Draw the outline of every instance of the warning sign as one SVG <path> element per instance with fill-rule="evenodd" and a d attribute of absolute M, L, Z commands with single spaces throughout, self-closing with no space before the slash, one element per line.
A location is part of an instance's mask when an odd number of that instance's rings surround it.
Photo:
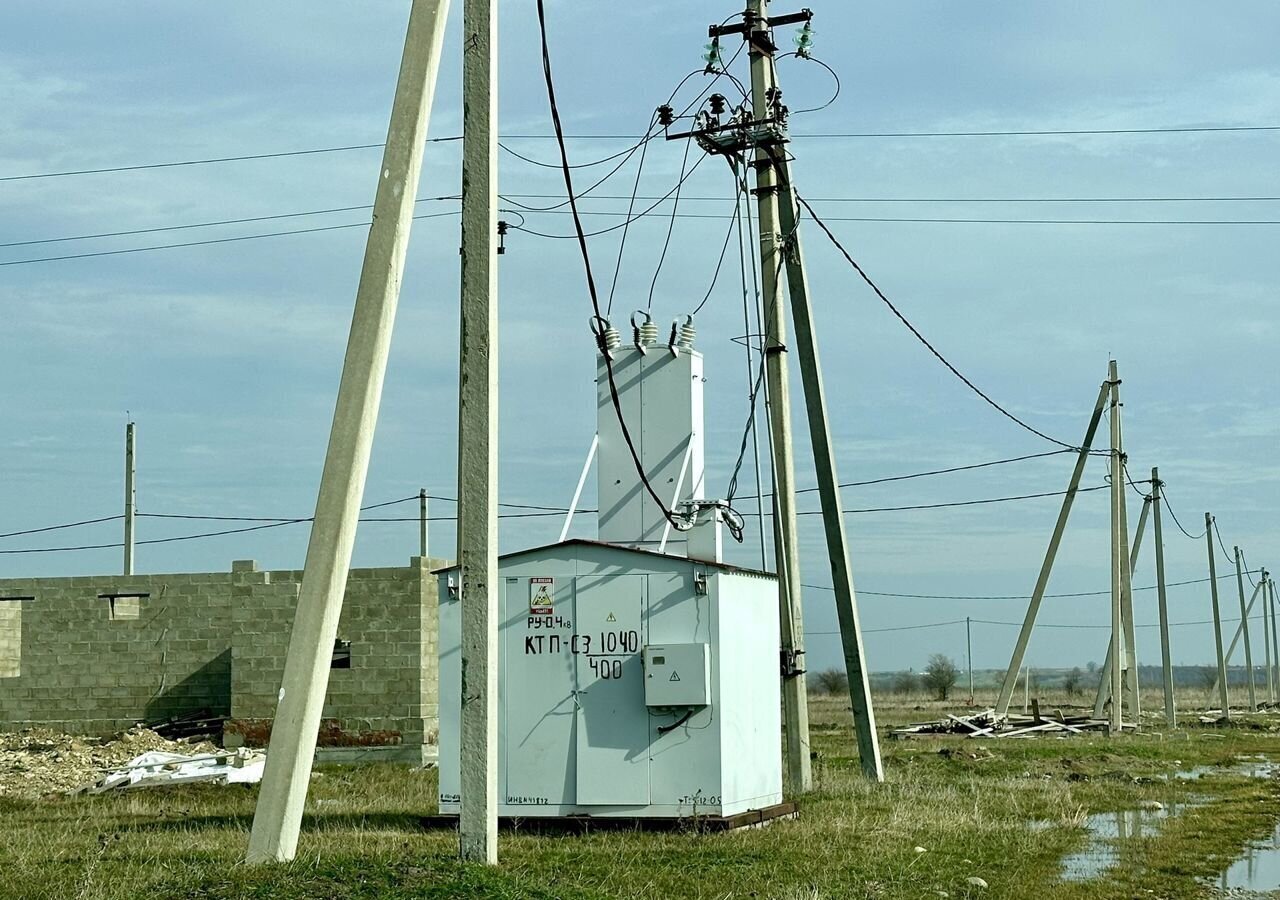
<path fill-rule="evenodd" d="M 677 672 L 673 671 L 669 679 L 670 682 L 677 682 L 681 681 L 681 680 Z"/>
<path fill-rule="evenodd" d="M 611 611 L 607 617 L 606 621 L 612 623 L 617 621 L 615 615 Z"/>
<path fill-rule="evenodd" d="M 530 590 L 529 607 L 531 615 L 547 615 L 552 614 L 555 594 L 555 587 L 554 578 L 548 577 L 532 577 L 530 581 Z"/>

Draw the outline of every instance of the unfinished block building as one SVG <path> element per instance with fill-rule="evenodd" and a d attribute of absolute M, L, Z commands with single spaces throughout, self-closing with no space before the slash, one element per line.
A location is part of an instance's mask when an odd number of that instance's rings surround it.
<path fill-rule="evenodd" d="M 103 734 L 201 712 L 227 717 L 223 732 L 227 744 L 265 746 L 274 715 L 302 571 L 259 571 L 253 561 L 238 561 L 225 573 L 89 576 L 0 580 L 0 729 L 13 730 L 38 725 L 73 733 Z M 320 740 L 323 754 L 421 762 L 433 754 L 437 724 L 437 592 L 431 571 L 447 563 L 415 556 L 406 567 L 353 569 L 350 573 L 333 660 Z"/>

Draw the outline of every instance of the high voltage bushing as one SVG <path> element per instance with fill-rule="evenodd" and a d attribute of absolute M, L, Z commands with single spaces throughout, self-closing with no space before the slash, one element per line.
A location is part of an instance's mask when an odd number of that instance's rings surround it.
<path fill-rule="evenodd" d="M 712 93 L 708 99 L 711 114 L 715 116 L 721 115 L 726 111 L 727 105 L 727 99 L 723 94 L 717 93 Z"/>

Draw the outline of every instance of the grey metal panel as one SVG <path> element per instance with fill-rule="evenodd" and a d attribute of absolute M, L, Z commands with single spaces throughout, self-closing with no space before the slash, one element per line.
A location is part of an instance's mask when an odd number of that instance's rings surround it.
<path fill-rule="evenodd" d="M 619 576 L 579 576 L 575 591 L 576 619 L 573 630 L 590 643 L 575 655 L 578 709 L 576 736 L 578 804 L 647 805 L 650 800 L 649 765 L 649 719 L 644 697 L 640 649 L 643 645 L 643 611 L 645 604 L 646 576 L 625 575 Z"/>
<path fill-rule="evenodd" d="M 641 486 L 638 481 L 632 460 L 613 404 L 605 361 L 602 356 L 597 356 L 597 428 L 599 443 L 596 465 L 598 485 L 598 535 L 602 541 L 631 542 L 638 538 L 642 530 Z M 613 361 L 614 385 L 617 389 L 621 410 L 638 451 L 641 450 L 643 402 L 641 390 L 644 356 L 633 348 L 618 348 Z"/>
<path fill-rule="evenodd" d="M 506 608 L 502 620 L 510 624 L 502 630 L 504 706 L 504 738 L 502 745 L 506 759 L 507 786 L 501 801 L 508 806 L 540 806 L 575 801 L 575 665 L 572 652 L 574 606 L 572 577 L 538 576 L 544 580 L 532 584 L 529 577 L 504 579 Z M 536 601 L 537 609 L 551 612 L 536 615 L 530 607 Z"/>

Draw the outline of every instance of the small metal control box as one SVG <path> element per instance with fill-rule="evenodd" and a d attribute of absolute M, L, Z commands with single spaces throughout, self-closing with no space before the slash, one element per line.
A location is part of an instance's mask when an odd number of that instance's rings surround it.
<path fill-rule="evenodd" d="M 711 703 L 710 685 L 711 664 L 709 645 L 705 643 L 677 643 L 658 646 L 646 646 L 643 651 L 643 664 L 646 707 L 700 707 Z"/>

